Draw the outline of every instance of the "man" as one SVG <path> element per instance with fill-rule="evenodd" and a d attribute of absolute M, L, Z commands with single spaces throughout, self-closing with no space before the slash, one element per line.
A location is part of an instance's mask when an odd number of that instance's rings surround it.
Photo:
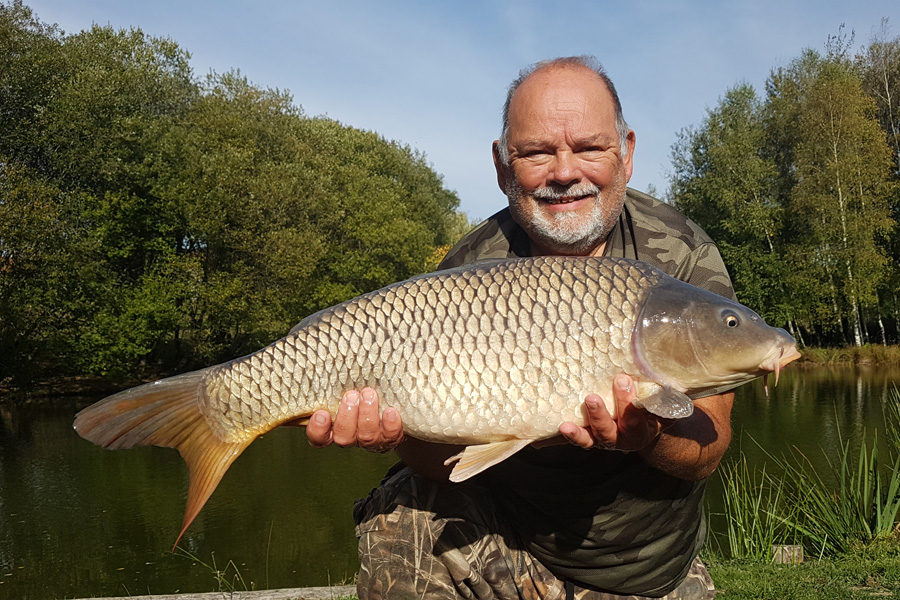
<path fill-rule="evenodd" d="M 714 471 L 730 441 L 731 392 L 695 399 L 695 413 L 689 418 L 668 422 L 631 405 L 636 393 L 630 376 L 618 375 L 613 390 L 596 390 L 615 402 L 613 415 L 595 393 L 585 397 L 586 426 L 562 423 L 559 438 L 522 451 L 463 484 L 449 484 L 443 461 L 460 449 L 402 437 L 400 414 L 388 407 L 379 420 L 377 394 L 371 389 L 346 393 L 333 425 L 327 411 L 315 414 L 306 431 L 312 445 L 356 445 L 377 450 L 395 449 L 402 461 L 354 511 L 360 540 L 359 598 L 567 598 L 602 599 L 655 597 L 700 599 L 713 596 L 711 580 L 696 556 L 705 536 L 702 504 L 706 478 Z M 672 209 L 647 196 L 625 189 L 631 176 L 635 134 L 626 125 L 614 87 L 597 62 L 588 56 L 545 61 L 523 71 L 510 88 L 504 110 L 502 135 L 492 146 L 499 186 L 509 198 L 509 206 L 464 237 L 442 262 L 444 268 L 488 258 L 557 254 L 622 256 L 649 261 L 672 275 L 726 296 L 733 296 L 730 281 L 715 246 L 697 226 Z"/>

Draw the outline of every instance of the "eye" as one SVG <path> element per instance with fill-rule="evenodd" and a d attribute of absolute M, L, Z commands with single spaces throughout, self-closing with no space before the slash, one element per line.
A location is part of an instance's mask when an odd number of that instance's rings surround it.
<path fill-rule="evenodd" d="M 737 328 L 740 324 L 740 320 L 737 315 L 733 314 L 734 313 L 730 313 L 725 315 L 723 321 L 726 326 L 730 328 Z"/>

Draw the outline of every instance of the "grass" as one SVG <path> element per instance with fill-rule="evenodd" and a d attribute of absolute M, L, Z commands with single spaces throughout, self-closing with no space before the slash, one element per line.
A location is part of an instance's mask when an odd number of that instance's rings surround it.
<path fill-rule="evenodd" d="M 250 591 L 255 587 L 252 581 L 249 587 L 233 561 L 229 560 L 223 569 L 218 568 L 216 564 L 215 555 L 211 555 L 211 565 L 205 562 L 180 546 L 177 546 L 176 551 L 177 555 L 185 557 L 209 571 L 215 581 L 217 588 L 215 591 L 227 594 L 234 594 L 235 592 Z"/>
<path fill-rule="evenodd" d="M 764 467 L 760 470 L 751 470 L 742 452 L 738 460 L 720 465 L 719 474 L 723 482 L 723 514 L 726 530 L 723 535 L 712 537 L 711 542 L 722 552 L 722 538 L 726 539 L 727 556 L 738 559 L 750 559 L 762 562 L 770 561 L 772 545 L 798 542 L 795 528 L 785 525 L 784 514 L 790 519 L 796 518 L 797 506 L 787 501 L 786 483 L 782 480 L 769 476 Z"/>
<path fill-rule="evenodd" d="M 886 346 L 878 344 L 868 344 L 861 347 L 855 347 L 851 346 L 835 348 L 827 348 L 805 347 L 801 349 L 803 356 L 798 362 L 802 364 L 823 366 L 836 365 L 895 365 L 900 364 L 900 346 L 896 345 Z"/>
<path fill-rule="evenodd" d="M 725 560 L 703 557 L 717 589 L 716 599 L 733 600 L 840 600 L 900 598 L 900 549 L 895 545 L 891 548 L 850 553 L 835 559 L 812 560 L 799 565 L 779 565 L 751 560 Z"/>

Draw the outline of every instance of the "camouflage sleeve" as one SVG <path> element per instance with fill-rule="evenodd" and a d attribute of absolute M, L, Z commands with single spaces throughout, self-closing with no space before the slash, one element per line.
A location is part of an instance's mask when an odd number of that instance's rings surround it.
<path fill-rule="evenodd" d="M 690 256 L 689 261 L 682 266 L 686 269 L 684 276 L 679 278 L 698 287 L 705 289 L 730 299 L 736 300 L 733 286 L 725 265 L 717 247 L 712 243 L 703 243 Z"/>
<path fill-rule="evenodd" d="M 464 236 L 447 254 L 438 267 L 444 269 L 455 267 L 486 259 L 501 259 L 527 255 L 529 248 L 529 243 L 525 235 L 512 218 L 508 209 L 503 209 L 487 219 Z"/>

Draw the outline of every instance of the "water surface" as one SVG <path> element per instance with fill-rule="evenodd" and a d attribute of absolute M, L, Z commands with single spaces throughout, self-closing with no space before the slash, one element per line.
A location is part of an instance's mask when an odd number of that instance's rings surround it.
<path fill-rule="evenodd" d="M 81 398 L 47 406 L 0 404 L 0 598 L 52 598 L 202 592 L 220 589 L 210 569 L 171 550 L 180 528 L 187 487 L 187 471 L 176 450 L 155 448 L 107 452 L 79 438 L 71 428 L 73 414 L 96 398 Z M 353 500 L 366 494 L 395 459 L 354 449 L 310 449 L 301 428 L 279 428 L 254 442 L 233 465 L 180 544 L 201 561 L 224 571 L 231 582 L 238 568 L 246 587 L 255 589 L 324 585 L 350 580 L 358 567 L 351 512 Z M 755 464 L 765 459 L 764 450 L 779 455 L 795 445 L 823 465 L 821 447 L 835 448 L 841 435 L 854 439 L 882 424 L 882 407 L 890 388 L 900 383 L 900 369 L 788 369 L 767 398 L 759 381 L 740 388 L 734 410 L 735 438 L 729 458 L 743 450 Z M 715 480 L 709 500 L 712 512 L 719 503 Z"/>

